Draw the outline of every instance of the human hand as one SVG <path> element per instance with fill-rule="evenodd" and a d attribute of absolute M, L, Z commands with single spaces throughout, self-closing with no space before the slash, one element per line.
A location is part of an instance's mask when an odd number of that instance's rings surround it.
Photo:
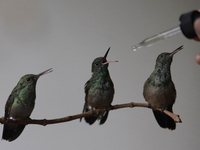
<path fill-rule="evenodd" d="M 200 41 L 200 18 L 199 18 L 195 20 L 194 24 L 194 28 L 197 35 L 196 39 L 195 37 L 194 40 L 199 41 Z"/>
<path fill-rule="evenodd" d="M 199 18 L 195 20 L 194 24 L 194 28 L 197 35 L 196 39 L 195 37 L 194 40 L 199 41 L 200 41 L 200 18 Z M 200 64 L 200 53 L 198 54 L 197 54 L 195 59 L 198 64 Z"/>

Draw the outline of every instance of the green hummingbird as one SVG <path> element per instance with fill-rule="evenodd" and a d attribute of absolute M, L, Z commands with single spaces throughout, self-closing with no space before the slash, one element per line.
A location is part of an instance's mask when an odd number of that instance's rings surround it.
<path fill-rule="evenodd" d="M 29 117 L 31 114 L 34 108 L 36 95 L 36 85 L 38 78 L 42 75 L 49 73 L 53 71 L 52 68 L 51 68 L 37 75 L 31 74 L 24 75 L 19 81 L 18 83 L 9 96 L 5 106 L 5 114 L 4 119 L 12 119 L 16 120 L 25 119 L 29 119 Z M 16 139 L 22 132 L 26 125 L 7 123 L 5 123 L 4 126 L 3 130 L 3 134 L 2 139 L 9 141 L 12 141 Z"/>
<path fill-rule="evenodd" d="M 167 110 L 171 112 L 173 112 L 172 107 L 175 102 L 176 96 L 176 90 L 173 81 L 172 81 L 170 68 L 174 54 L 183 49 L 183 45 L 178 48 L 170 53 L 162 53 L 157 57 L 156 62 L 155 68 L 151 75 L 150 76 L 146 81 L 144 85 L 144 87 L 143 94 L 145 99 L 149 104 L 149 106 L 157 107 L 163 110 Z M 162 112 L 153 110 L 154 115 L 159 125 L 163 128 L 167 128 L 171 130 L 173 130 L 177 127 L 173 119 Z"/>
<path fill-rule="evenodd" d="M 91 110 L 103 108 L 111 106 L 112 100 L 113 102 L 114 92 L 114 85 L 110 77 L 109 71 L 108 70 L 108 66 L 110 62 L 118 62 L 116 61 L 107 61 L 106 58 L 110 49 L 111 48 L 109 48 L 104 56 L 105 57 L 99 57 L 95 59 L 94 60 L 92 64 L 92 77 L 86 82 L 85 87 L 85 102 L 83 110 L 83 112 L 86 112 Z M 98 114 L 97 114 L 93 116 L 85 117 L 85 121 L 91 125 L 98 119 L 99 121 L 100 119 L 99 125 L 104 124 L 107 119 L 109 111 L 105 111 L 105 112 Z M 80 120 L 81 121 L 82 117 Z"/>

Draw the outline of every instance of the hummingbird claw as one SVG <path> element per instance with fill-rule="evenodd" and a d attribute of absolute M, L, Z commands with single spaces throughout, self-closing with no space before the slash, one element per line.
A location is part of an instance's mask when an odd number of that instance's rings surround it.
<path fill-rule="evenodd" d="M 151 104 L 149 102 L 148 104 L 148 108 L 151 108 Z"/>
<path fill-rule="evenodd" d="M 166 108 L 161 108 L 161 112 L 163 113 Z"/>

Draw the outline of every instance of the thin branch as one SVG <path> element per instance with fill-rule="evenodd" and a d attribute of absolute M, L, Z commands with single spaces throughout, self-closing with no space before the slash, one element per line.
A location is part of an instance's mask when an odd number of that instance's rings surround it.
<path fill-rule="evenodd" d="M 10 122 L 9 123 L 23 124 L 27 125 L 28 124 L 36 124 L 45 126 L 46 125 L 60 123 L 66 122 L 81 118 L 89 116 L 96 114 L 98 114 L 105 111 L 118 109 L 125 108 L 131 107 L 129 108 L 138 107 L 142 107 L 149 108 L 149 107 L 147 103 L 138 103 L 130 102 L 132 103 L 120 104 L 111 106 L 106 108 L 93 110 L 88 112 L 75 115 L 65 117 L 56 119 L 46 120 L 48 119 L 43 119 L 39 120 L 33 119 L 15 120 L 11 119 L 6 120 L 2 117 L 1 119 L 0 117 L 0 123 L 3 124 L 6 122 L 6 123 Z M 180 123 L 182 122 L 179 116 L 166 110 L 164 110 L 163 113 L 164 113 L 171 117 L 176 123 Z M 161 109 L 153 107 L 150 108 L 151 109 L 161 111 L 162 111 Z"/>

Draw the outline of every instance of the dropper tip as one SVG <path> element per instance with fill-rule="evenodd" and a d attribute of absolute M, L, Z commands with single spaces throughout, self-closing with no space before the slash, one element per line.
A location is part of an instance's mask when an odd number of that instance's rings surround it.
<path fill-rule="evenodd" d="M 132 45 L 132 50 L 135 51 L 137 51 L 137 47 L 134 45 L 133 47 Z"/>
<path fill-rule="evenodd" d="M 140 43 L 139 44 L 132 46 L 132 50 L 135 51 L 136 51 L 144 46 Z"/>

